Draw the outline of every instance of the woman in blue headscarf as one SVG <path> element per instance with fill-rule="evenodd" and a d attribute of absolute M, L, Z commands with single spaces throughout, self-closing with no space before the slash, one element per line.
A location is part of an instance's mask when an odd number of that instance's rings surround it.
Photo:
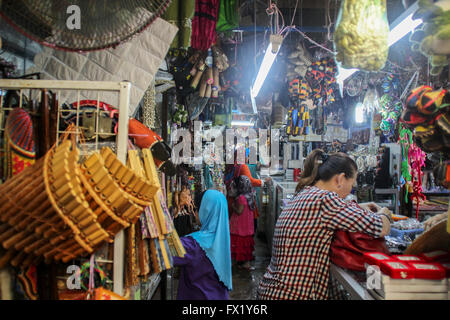
<path fill-rule="evenodd" d="M 208 190 L 204 194 L 200 204 L 199 215 L 201 226 L 201 230 L 180 238 L 186 252 L 184 258 L 174 257 L 174 266 L 180 266 L 180 273 L 177 300 L 228 300 L 228 291 L 232 290 L 231 258 L 230 245 L 230 235 L 227 202 L 225 197 L 221 192 L 214 190 Z"/>

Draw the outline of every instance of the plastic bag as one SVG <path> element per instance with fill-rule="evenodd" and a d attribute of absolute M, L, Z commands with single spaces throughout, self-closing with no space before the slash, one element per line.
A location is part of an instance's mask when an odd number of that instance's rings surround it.
<path fill-rule="evenodd" d="M 386 0 L 343 0 L 337 20 L 337 26 L 334 35 L 335 48 L 337 52 L 336 61 L 341 63 L 343 68 L 356 68 L 371 71 L 377 71 L 383 68 L 387 59 L 388 53 L 388 42 L 389 26 L 386 11 Z"/>

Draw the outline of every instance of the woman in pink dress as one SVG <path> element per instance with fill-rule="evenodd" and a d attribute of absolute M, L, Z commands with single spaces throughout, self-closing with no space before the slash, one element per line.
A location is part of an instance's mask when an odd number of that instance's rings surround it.
<path fill-rule="evenodd" d="M 236 184 L 237 194 L 231 202 L 232 213 L 230 219 L 231 258 L 238 264 L 238 268 L 249 270 L 255 270 L 250 264 L 250 261 L 253 260 L 254 240 L 254 212 L 256 208 L 256 199 L 253 187 L 250 179 L 247 176 L 243 175 L 237 179 Z"/>

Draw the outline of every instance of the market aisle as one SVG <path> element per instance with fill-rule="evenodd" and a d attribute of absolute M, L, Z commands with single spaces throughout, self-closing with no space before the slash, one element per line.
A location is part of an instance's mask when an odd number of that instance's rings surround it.
<path fill-rule="evenodd" d="M 258 236 L 255 236 L 255 259 L 252 263 L 256 270 L 251 271 L 241 270 L 234 266 L 232 271 L 233 277 L 233 291 L 230 293 L 229 300 L 256 300 L 256 293 L 259 282 L 263 275 L 270 261 L 270 252 L 266 241 Z"/>

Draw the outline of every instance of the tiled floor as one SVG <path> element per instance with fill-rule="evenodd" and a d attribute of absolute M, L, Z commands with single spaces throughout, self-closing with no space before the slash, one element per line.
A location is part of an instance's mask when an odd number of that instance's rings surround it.
<path fill-rule="evenodd" d="M 255 236 L 255 251 L 254 253 L 255 259 L 252 263 L 256 270 L 248 271 L 233 267 L 232 271 L 233 277 L 233 291 L 230 292 L 229 297 L 230 300 L 256 300 L 256 291 L 260 280 L 265 272 L 266 268 L 270 261 L 270 255 L 265 240 Z"/>

